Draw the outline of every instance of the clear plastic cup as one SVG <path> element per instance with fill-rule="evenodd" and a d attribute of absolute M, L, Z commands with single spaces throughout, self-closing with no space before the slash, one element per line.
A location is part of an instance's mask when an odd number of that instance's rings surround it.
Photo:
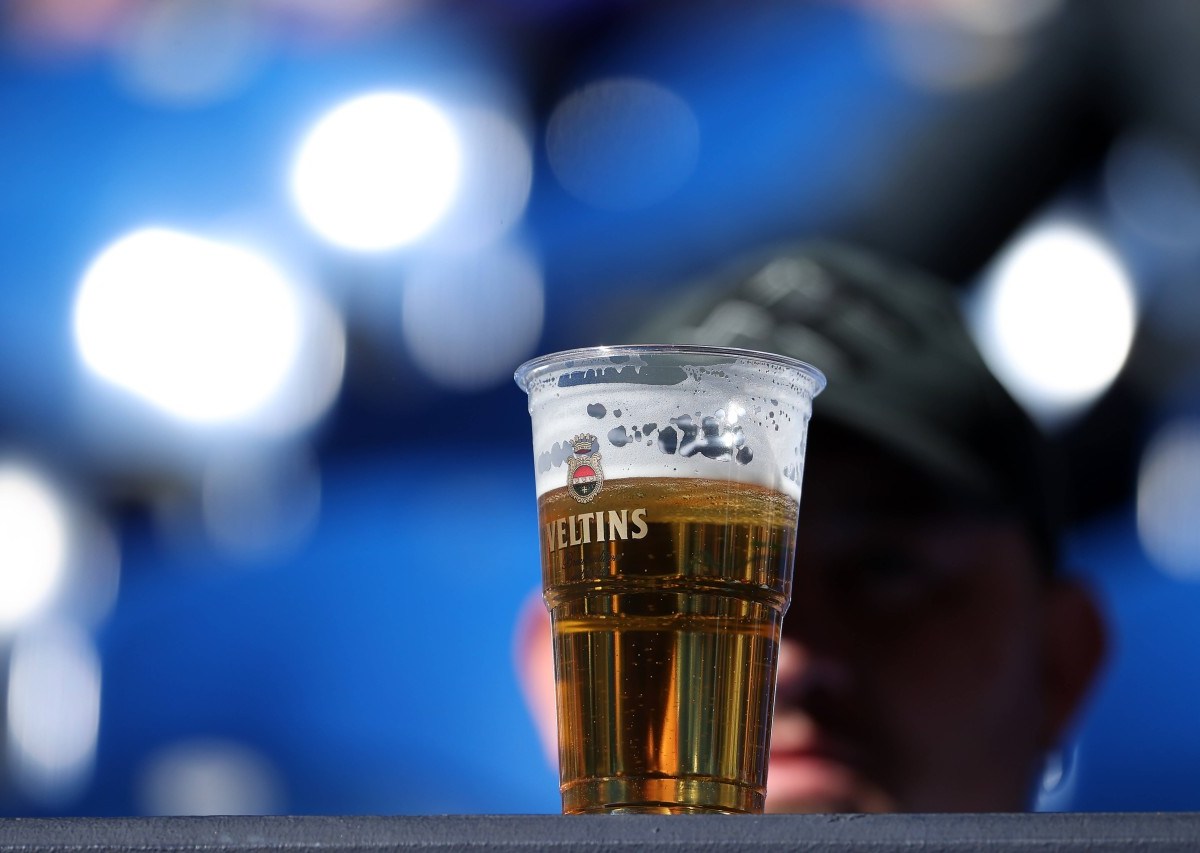
<path fill-rule="evenodd" d="M 808 364 L 771 354 L 724 348 L 637 345 L 591 348 L 547 355 L 520 366 L 515 380 L 527 394 L 533 430 L 544 596 L 553 624 L 561 786 L 564 813 L 762 813 L 781 624 L 790 600 L 799 501 L 812 400 L 825 385 L 824 375 Z"/>

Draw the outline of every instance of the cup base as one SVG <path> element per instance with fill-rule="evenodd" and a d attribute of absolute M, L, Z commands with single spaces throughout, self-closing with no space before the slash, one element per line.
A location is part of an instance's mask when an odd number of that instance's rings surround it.
<path fill-rule="evenodd" d="M 714 808 L 674 805 L 639 805 L 635 806 L 616 806 L 584 812 L 575 812 L 571 814 L 642 814 L 665 815 L 688 814 L 717 814 L 732 815 L 747 814 L 743 812 Z"/>
<path fill-rule="evenodd" d="M 563 814 L 763 814 L 766 793 L 760 788 L 727 780 L 691 777 L 623 777 L 587 778 L 562 787 Z"/>

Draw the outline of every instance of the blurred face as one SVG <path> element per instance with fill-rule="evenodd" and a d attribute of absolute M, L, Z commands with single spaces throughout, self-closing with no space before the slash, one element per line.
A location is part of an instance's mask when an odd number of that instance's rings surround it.
<path fill-rule="evenodd" d="M 1017 811 L 1025 809 L 1041 759 L 1087 693 L 1105 653 L 1105 627 L 1085 587 L 1066 579 L 1045 580 L 1039 575 L 1035 552 L 1022 527 L 1014 521 L 970 512 L 964 501 L 935 492 L 923 477 L 874 448 L 843 435 L 814 432 L 805 473 L 792 604 L 784 622 L 767 789 L 768 812 Z M 521 681 L 552 762 L 556 755 L 554 686 L 549 618 L 539 596 L 534 596 L 524 611 L 518 641 Z"/>
<path fill-rule="evenodd" d="M 848 438 L 824 445 L 815 436 L 805 476 L 793 602 L 785 620 L 768 785 L 768 811 L 998 811 L 1026 809 L 1031 782 L 1048 739 L 1043 691 L 1044 582 L 1039 577 L 1031 544 L 1017 522 L 968 513 L 918 485 L 921 479 L 894 460 Z"/>

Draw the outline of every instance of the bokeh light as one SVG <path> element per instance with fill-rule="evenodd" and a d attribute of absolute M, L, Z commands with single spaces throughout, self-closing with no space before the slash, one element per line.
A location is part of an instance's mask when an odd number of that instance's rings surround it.
<path fill-rule="evenodd" d="M 307 42 L 326 42 L 347 39 L 386 26 L 394 20 L 419 11 L 430 0 L 258 0 L 264 12 L 292 34 L 299 35 Z"/>
<path fill-rule="evenodd" d="M 194 107 L 214 102 L 232 94 L 246 82 L 260 63 L 265 49 L 264 36 L 260 31 L 259 14 L 252 4 L 238 0 L 172 0 L 168 2 L 141 3 L 134 6 L 114 48 L 114 57 L 120 77 L 132 93 L 151 102 L 173 106 Z"/>
<path fill-rule="evenodd" d="M 32 52 L 49 50 L 55 53 L 80 51 L 91 48 L 118 30 L 127 11 L 128 0 L 11 0 L 0 6 L 0 24 L 11 37 L 7 40 L 11 46 L 24 47 Z"/>
<path fill-rule="evenodd" d="M 1200 233 L 1200 159 L 1166 136 L 1145 128 L 1123 135 L 1111 149 L 1105 161 L 1103 183 L 1106 201 L 1120 219 L 1145 239 L 1170 246 L 1194 246 L 1196 235 Z"/>
<path fill-rule="evenodd" d="M 1034 811 L 1053 812 L 1070 811 L 1079 773 L 1080 751 L 1077 743 L 1067 743 L 1047 753 L 1043 770 L 1035 795 Z"/>
<path fill-rule="evenodd" d="M 445 215 L 455 197 L 459 180 L 461 155 L 458 134 L 442 111 L 423 99 L 406 93 L 382 92 L 355 97 L 323 116 L 305 136 L 292 166 L 291 183 L 293 197 L 304 219 L 321 236 L 340 247 L 371 252 L 399 247 L 422 236 Z"/>
<path fill-rule="evenodd" d="M 18 637 L 11 651 L 7 689 L 7 724 L 11 776 L 25 795 L 49 805 L 77 795 L 90 777 L 96 751 L 100 717 L 101 660 L 88 634 L 70 623 L 56 622 L 40 625 Z"/>
<path fill-rule="evenodd" d="M 1063 6 L 1062 0 L 933 0 L 919 3 L 869 3 L 880 19 L 880 35 L 887 54 L 898 74 L 920 87 L 935 90 L 963 90 L 988 86 L 1001 82 L 1020 68 L 1028 53 L 1026 42 L 1033 31 L 1053 17 Z"/>
<path fill-rule="evenodd" d="M 173 743 L 151 756 L 141 772 L 140 790 L 141 810 L 149 815 L 222 815 L 275 813 L 283 810 L 284 791 L 279 772 L 265 755 L 250 746 L 222 738 L 197 737 Z"/>
<path fill-rule="evenodd" d="M 888 57 L 899 75 L 921 88 L 937 91 L 969 90 L 994 85 L 1008 77 L 1019 68 L 1024 55 L 1020 44 L 1011 38 L 1001 38 L 967 29 L 940 18 L 901 18 L 890 22 L 883 32 L 882 39 Z"/>
<path fill-rule="evenodd" d="M 691 107 L 680 95 L 657 83 L 639 78 L 615 78 L 596 81 L 569 94 L 554 108 L 547 125 L 546 150 L 550 165 L 560 184 L 575 197 L 599 209 L 621 211 L 646 207 L 668 198 L 683 186 L 697 168 L 701 144 L 699 123 Z"/>
<path fill-rule="evenodd" d="M 344 379 L 347 346 L 345 324 L 338 310 L 319 293 L 303 290 L 296 293 L 301 329 L 298 350 L 290 368 L 273 393 L 246 424 L 254 431 L 265 435 L 281 437 L 295 433 L 311 426 L 329 411 L 336 401 Z"/>
<path fill-rule="evenodd" d="M 69 539 L 67 568 L 54 608 L 55 613 L 68 617 L 80 625 L 94 627 L 102 623 L 115 605 L 120 585 L 121 565 L 121 551 L 117 537 L 109 522 L 96 512 L 80 506 L 77 499 L 69 507 Z"/>
<path fill-rule="evenodd" d="M 246 417 L 272 398 L 288 374 L 299 351 L 301 314 L 293 286 L 269 261 L 246 249 L 167 229 L 153 228 L 132 233 L 107 247 L 89 267 L 81 282 L 75 306 L 74 325 L 76 345 L 85 364 L 97 375 L 178 418 L 201 423 L 218 423 Z"/>
<path fill-rule="evenodd" d="M 315 460 L 309 452 L 295 449 L 270 452 L 260 449 L 232 451 L 210 461 L 203 476 L 202 491 L 203 523 L 211 542 L 222 552 L 238 558 L 257 559 L 289 552 L 302 545 L 315 526 L 321 506 L 321 479 Z"/>
<path fill-rule="evenodd" d="M 428 235 L 430 245 L 456 252 L 476 251 L 495 242 L 521 221 L 530 195 L 533 173 L 531 146 L 526 133 L 513 118 L 497 110 L 476 107 L 452 110 L 450 116 L 459 133 L 461 146 L 461 173 L 456 200 L 443 219 Z"/>
<path fill-rule="evenodd" d="M 1138 533 L 1143 549 L 1163 572 L 1180 579 L 1193 580 L 1200 578 L 1200 419 L 1182 419 L 1170 422 L 1161 428 L 1148 444 L 1141 460 L 1136 493 L 1136 512 Z"/>
<path fill-rule="evenodd" d="M 922 4 L 931 12 L 977 33 L 993 36 L 1010 36 L 1027 31 L 1042 23 L 1061 8 L 1064 0 L 972 0 L 935 0 Z"/>
<path fill-rule="evenodd" d="M 0 631 L 9 631 L 33 617 L 51 601 L 59 590 L 68 558 L 69 526 L 67 511 L 61 498 L 43 477 L 17 463 L 0 463 Z"/>
<path fill-rule="evenodd" d="M 544 311 L 543 279 L 539 264 L 526 252 L 513 247 L 499 247 L 489 251 L 428 264 L 415 270 L 405 285 L 402 306 L 402 328 L 405 344 L 414 361 L 433 382 L 462 391 L 481 389 L 508 380 L 515 366 L 532 351 L 541 334 Z"/>
<path fill-rule="evenodd" d="M 1062 219 L 1036 225 L 1017 237 L 986 272 L 971 308 L 972 325 L 982 352 L 995 374 L 1033 415 L 1047 425 L 1063 420 L 1095 400 L 1117 376 L 1130 352 L 1137 319 L 1134 284 L 1118 257 L 1099 235 L 1077 223 Z"/>

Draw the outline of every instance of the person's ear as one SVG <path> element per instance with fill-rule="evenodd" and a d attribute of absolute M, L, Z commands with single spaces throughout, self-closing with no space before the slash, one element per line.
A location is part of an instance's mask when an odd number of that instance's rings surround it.
<path fill-rule="evenodd" d="M 556 694 L 554 671 L 552 631 L 549 614 L 539 592 L 531 595 L 522 607 L 517 624 L 514 643 L 515 665 L 521 690 L 536 726 L 546 754 L 552 765 L 557 766 L 558 756 Z"/>
<path fill-rule="evenodd" d="M 1089 590 L 1076 579 L 1060 578 L 1049 582 L 1044 626 L 1045 648 L 1045 667 L 1043 675 L 1043 694 L 1045 698 L 1045 727 L 1043 733 L 1043 748 L 1049 749 L 1057 744 L 1094 683 L 1107 653 L 1108 641 L 1104 621 Z"/>

